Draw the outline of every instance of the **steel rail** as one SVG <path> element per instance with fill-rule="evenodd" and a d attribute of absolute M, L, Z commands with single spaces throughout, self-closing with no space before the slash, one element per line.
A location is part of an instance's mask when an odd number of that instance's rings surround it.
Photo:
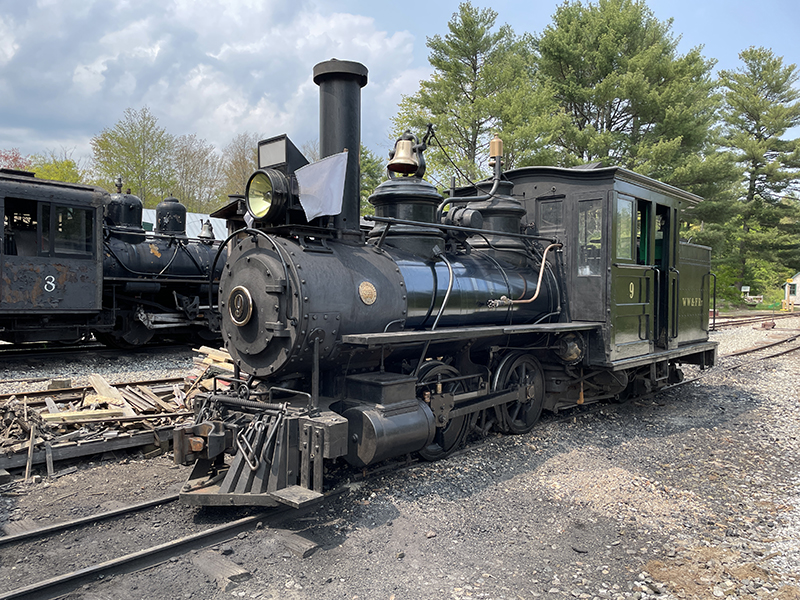
<path fill-rule="evenodd" d="M 287 508 L 277 513 L 260 513 L 194 534 L 71 572 L 0 594 L 0 600 L 50 600 L 71 592 L 81 586 L 105 577 L 130 573 L 159 564 L 176 555 L 231 539 L 240 533 L 252 529 L 258 522 L 277 517 L 292 509 Z"/>
<path fill-rule="evenodd" d="M 88 524 L 92 524 L 119 516 L 133 513 L 144 509 L 171 503 L 178 500 L 179 496 L 176 494 L 121 508 L 60 523 L 56 523 L 48 526 L 31 530 L 8 536 L 0 537 L 0 546 L 29 540 Z"/>

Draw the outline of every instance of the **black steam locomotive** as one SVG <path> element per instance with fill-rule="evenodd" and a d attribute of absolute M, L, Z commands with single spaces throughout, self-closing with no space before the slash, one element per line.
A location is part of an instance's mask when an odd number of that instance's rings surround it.
<path fill-rule="evenodd" d="M 307 174 L 306 161 L 284 135 L 259 143 L 260 168 L 251 178 L 245 194 L 252 225 L 231 237 L 219 292 L 223 340 L 235 364 L 235 374 L 196 402 L 196 420 L 175 431 L 175 461 L 196 465 L 181 495 L 187 503 L 211 505 L 304 505 L 323 497 L 326 464 L 341 458 L 357 468 L 413 452 L 433 461 L 454 452 L 470 431 L 524 433 L 533 428 L 543 409 L 555 410 L 603 399 L 619 399 L 642 394 L 681 380 L 680 363 L 710 367 L 716 360 L 716 344 L 708 341 L 710 249 L 678 240 L 679 211 L 701 198 L 620 168 L 571 169 L 531 167 L 502 172 L 502 142 L 490 143 L 494 177 L 472 189 L 452 190 L 446 200 L 423 179 L 425 142 L 408 133 L 398 141 L 388 165 L 390 178 L 369 197 L 376 210 L 370 231 L 359 229 L 358 155 L 348 154 L 341 187 L 332 166 L 317 180 Z M 368 80 L 362 64 L 332 60 L 316 65 L 313 76 L 321 91 L 321 152 L 332 165 L 343 150 L 360 148 L 360 89 Z"/>
<path fill-rule="evenodd" d="M 208 303 L 210 287 L 221 274 L 221 263 L 213 275 L 210 270 L 219 246 L 209 228 L 197 240 L 186 237 L 186 207 L 171 197 L 157 206 L 155 232 L 146 232 L 142 225 L 142 202 L 138 197 L 120 192 L 113 195 L 98 187 L 35 179 L 32 173 L 4 169 L 0 171 L 0 217 L 3 223 L 0 270 L 0 340 L 16 343 L 35 341 L 77 341 L 93 333 L 98 340 L 116 347 L 140 346 L 159 336 L 197 335 L 210 340 L 218 336 L 210 330 Z"/>

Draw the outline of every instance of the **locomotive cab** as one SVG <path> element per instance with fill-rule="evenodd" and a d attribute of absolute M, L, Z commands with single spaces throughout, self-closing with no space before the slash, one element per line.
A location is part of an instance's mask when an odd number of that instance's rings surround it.
<path fill-rule="evenodd" d="M 589 365 L 621 368 L 635 364 L 638 358 L 664 352 L 671 358 L 682 355 L 682 348 L 688 348 L 686 361 L 706 366 L 713 364 L 713 343 L 702 349 L 695 344 L 707 342 L 710 300 L 710 248 L 689 244 L 679 239 L 680 212 L 702 201 L 697 196 L 622 168 L 581 168 L 527 167 L 506 172 L 508 179 L 514 183 L 515 195 L 526 204 L 528 221 L 535 223 L 540 233 L 574 241 L 564 251 L 570 318 L 575 321 L 603 321 L 602 344 L 595 344 L 587 357 Z"/>

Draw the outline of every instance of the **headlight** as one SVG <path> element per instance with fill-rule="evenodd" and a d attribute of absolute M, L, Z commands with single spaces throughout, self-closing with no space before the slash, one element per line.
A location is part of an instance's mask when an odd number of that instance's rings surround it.
<path fill-rule="evenodd" d="M 255 219 L 271 224 L 277 223 L 284 213 L 287 202 L 288 190 L 288 182 L 285 176 L 278 171 L 271 169 L 264 169 L 255 172 L 250 178 L 247 185 L 245 194 L 248 210 Z"/>

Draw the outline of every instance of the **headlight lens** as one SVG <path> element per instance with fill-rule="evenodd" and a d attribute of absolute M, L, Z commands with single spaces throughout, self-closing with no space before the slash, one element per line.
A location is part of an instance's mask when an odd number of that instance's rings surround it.
<path fill-rule="evenodd" d="M 266 173 L 258 172 L 252 176 L 247 189 L 247 198 L 248 208 L 254 217 L 261 219 L 265 217 L 272 206 L 273 196 L 273 186 Z"/>
<path fill-rule="evenodd" d="M 283 174 L 273 169 L 258 170 L 250 177 L 246 189 L 246 200 L 248 210 L 255 219 L 270 223 L 276 223 L 280 218 L 286 205 L 288 190 L 288 182 Z"/>

